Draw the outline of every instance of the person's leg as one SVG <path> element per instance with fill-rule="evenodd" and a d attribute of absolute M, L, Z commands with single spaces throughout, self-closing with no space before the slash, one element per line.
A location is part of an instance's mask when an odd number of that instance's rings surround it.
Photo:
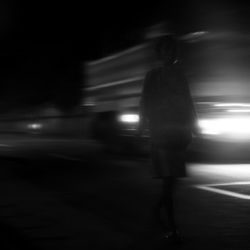
<path fill-rule="evenodd" d="M 176 226 L 174 210 L 174 193 L 175 189 L 176 179 L 175 177 L 165 177 L 163 180 L 162 194 L 160 204 L 166 216 L 167 222 L 167 230 L 172 231 L 176 231 Z"/>

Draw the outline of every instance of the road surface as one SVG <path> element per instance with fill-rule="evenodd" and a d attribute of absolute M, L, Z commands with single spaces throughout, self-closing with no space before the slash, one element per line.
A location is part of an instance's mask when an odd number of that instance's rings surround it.
<path fill-rule="evenodd" d="M 178 223 L 185 240 L 181 246 L 172 246 L 160 239 L 160 231 L 152 221 L 151 213 L 153 204 L 157 201 L 161 185 L 160 181 L 151 178 L 149 160 L 146 156 L 114 155 L 106 152 L 104 147 L 93 141 L 59 138 L 42 138 L 30 136 L 2 135 L 0 147 L 1 164 L 0 173 L 1 182 L 0 217 L 0 224 L 11 230 L 4 230 L 7 239 L 15 236 L 19 241 L 20 248 L 25 244 L 32 249 L 128 249 L 228 249 L 250 249 L 250 165 L 246 161 L 237 163 L 193 162 L 188 163 L 188 177 L 181 181 L 177 190 L 176 206 Z"/>

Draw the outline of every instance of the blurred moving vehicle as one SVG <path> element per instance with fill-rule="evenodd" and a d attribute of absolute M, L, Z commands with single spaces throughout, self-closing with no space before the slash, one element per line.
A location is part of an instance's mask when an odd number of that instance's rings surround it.
<path fill-rule="evenodd" d="M 85 69 L 87 81 L 87 86 L 83 105 L 91 107 L 92 118 L 91 129 L 92 134 L 95 138 L 115 147 L 135 147 L 138 141 L 137 132 L 137 128 L 139 121 L 139 114 L 138 112 L 140 96 L 145 75 L 148 69 L 148 62 L 150 58 L 149 49 L 147 44 L 142 44 L 140 45 L 102 59 L 90 62 L 85 65 Z"/>
<path fill-rule="evenodd" d="M 189 81 L 191 91 L 199 117 L 198 125 L 200 129 L 200 135 L 195 140 L 192 149 L 199 150 L 199 143 L 209 142 L 224 143 L 225 147 L 232 143 L 244 144 L 250 142 L 250 73 L 249 69 L 250 63 L 250 48 L 249 44 L 250 36 L 236 31 L 219 31 L 215 32 L 199 31 L 179 37 L 183 44 L 183 68 Z M 140 148 L 147 136 L 139 139 L 136 136 L 139 119 L 138 108 L 144 78 L 147 72 L 154 64 L 149 52 L 149 44 L 145 43 L 101 59 L 86 63 L 85 69 L 87 84 L 83 106 L 91 107 L 92 121 L 92 133 L 95 138 L 115 147 Z"/>

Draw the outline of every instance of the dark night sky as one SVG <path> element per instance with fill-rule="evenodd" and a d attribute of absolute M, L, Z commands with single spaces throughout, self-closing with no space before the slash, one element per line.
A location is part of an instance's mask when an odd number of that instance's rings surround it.
<path fill-rule="evenodd" d="M 172 29 L 181 34 L 207 28 L 233 26 L 237 29 L 249 26 L 246 20 L 242 18 L 242 12 L 246 17 L 248 14 L 246 6 L 242 4 L 237 4 L 227 1 L 220 2 L 216 1 L 200 1 L 196 0 L 184 1 L 146 1 L 142 4 L 135 5 L 135 1 L 118 1 L 114 2 L 102 1 L 95 1 L 78 3 L 73 1 L 53 3 L 53 1 L 24 1 L 4 0 L 0 4 L 0 112 L 6 112 L 17 107 L 24 107 L 35 106 L 46 102 L 53 103 L 59 108 L 66 109 L 78 104 L 81 96 L 80 91 L 83 81 L 82 63 L 87 60 L 95 59 L 126 48 L 142 41 L 143 29 L 150 25 L 163 20 L 169 22 Z"/>

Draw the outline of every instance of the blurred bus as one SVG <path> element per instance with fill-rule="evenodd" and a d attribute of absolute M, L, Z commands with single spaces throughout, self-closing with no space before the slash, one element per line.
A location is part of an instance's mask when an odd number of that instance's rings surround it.
<path fill-rule="evenodd" d="M 203 31 L 184 35 L 179 37 L 182 45 L 182 66 L 189 81 L 191 91 L 199 117 L 198 123 L 200 130 L 200 138 L 196 138 L 195 141 L 226 142 L 243 144 L 250 142 L 250 73 L 249 69 L 250 63 L 250 35 L 232 31 L 223 31 L 211 32 Z M 87 84 L 84 90 L 86 96 L 82 105 L 91 108 L 92 121 L 91 125 L 93 137 L 115 147 L 129 147 L 138 148 L 146 142 L 147 137 L 139 139 L 136 137 L 137 127 L 139 120 L 138 107 L 144 78 L 148 70 L 153 66 L 149 43 L 145 42 L 121 52 L 85 64 L 85 69 Z"/>

